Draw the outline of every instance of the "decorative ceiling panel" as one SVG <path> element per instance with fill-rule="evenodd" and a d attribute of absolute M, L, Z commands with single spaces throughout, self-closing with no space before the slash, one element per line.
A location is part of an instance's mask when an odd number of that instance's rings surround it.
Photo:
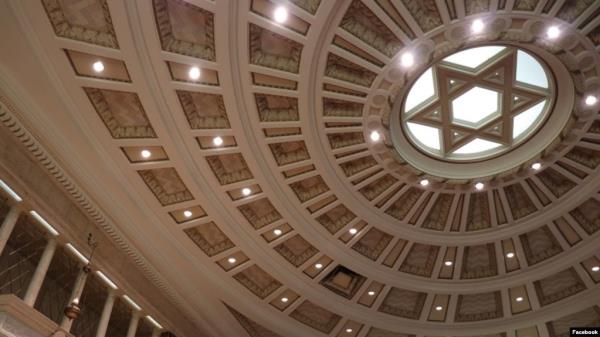
<path fill-rule="evenodd" d="M 391 315 L 412 319 L 418 319 L 423 308 L 427 294 L 424 293 L 411 291 L 397 288 L 392 288 L 388 293 L 378 310 Z"/>
<path fill-rule="evenodd" d="M 281 336 L 262 326 L 240 313 L 228 305 L 227 308 L 240 324 L 247 332 L 251 337 L 281 337 Z"/>
<path fill-rule="evenodd" d="M 119 49 L 119 45 L 117 39 L 113 26 L 108 5 L 106 0 L 43 0 L 43 4 L 56 34 L 59 36 L 84 42 L 95 44 L 106 47 Z"/>
<path fill-rule="evenodd" d="M 281 283 L 266 272 L 261 268 L 256 265 L 253 265 L 238 273 L 233 276 L 240 283 L 257 296 L 262 299 L 266 297 L 281 286 Z"/>
<path fill-rule="evenodd" d="M 325 278 L 320 281 L 321 285 L 322 285 L 335 293 L 349 299 L 353 298 L 367 278 L 343 266 L 339 265 L 334 268 Z"/>
<path fill-rule="evenodd" d="M 183 182 L 174 168 L 163 168 L 161 169 L 155 169 L 138 171 L 139 174 L 148 187 L 163 206 L 193 200 L 193 196 L 184 184 Z"/>
<path fill-rule="evenodd" d="M 203 252 L 209 256 L 213 256 L 236 246 L 233 243 L 219 228 L 213 221 L 205 224 L 188 228 L 184 230 L 189 237 Z"/>
<path fill-rule="evenodd" d="M 157 29 L 161 40 L 163 50 L 171 52 L 200 58 L 212 61 L 216 60 L 214 22 L 214 14 L 208 11 L 183 0 L 153 0 L 154 9 Z"/>
<path fill-rule="evenodd" d="M 455 321 L 460 322 L 478 321 L 494 319 L 503 317 L 502 306 L 502 302 L 500 292 L 491 292 L 489 293 L 484 293 L 464 295 L 459 295 L 458 300 Z"/>
<path fill-rule="evenodd" d="M 318 250 L 303 238 L 299 235 L 295 235 L 289 239 L 273 248 L 277 251 L 277 252 L 296 267 L 298 267 L 303 264 L 317 253 L 318 253 Z"/>
<path fill-rule="evenodd" d="M 100 117 L 110 132 L 113 138 L 157 138 L 156 134 L 150 123 L 139 98 L 137 94 L 130 92 L 90 88 L 84 88 L 92 104 Z"/>
<path fill-rule="evenodd" d="M 192 129 L 226 129 L 231 127 L 228 119 L 223 100 L 222 95 L 209 94 L 196 92 L 182 91 L 176 91 L 186 117 Z"/>
<path fill-rule="evenodd" d="M 299 305 L 290 315 L 293 318 L 304 324 L 324 333 L 330 333 L 340 320 L 341 317 L 309 301 L 305 301 Z"/>

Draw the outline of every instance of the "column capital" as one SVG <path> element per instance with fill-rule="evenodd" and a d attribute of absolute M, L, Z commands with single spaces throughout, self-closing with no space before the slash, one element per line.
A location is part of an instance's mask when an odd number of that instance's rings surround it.
<path fill-rule="evenodd" d="M 160 329 L 156 327 L 155 327 L 152 332 L 152 333 L 151 337 L 158 337 L 162 334 L 163 330 L 164 329 Z"/>
<path fill-rule="evenodd" d="M 10 237 L 21 214 L 20 208 L 12 206 L 11 207 L 8 213 L 5 217 L 0 228 L 0 255 L 7 244 Z"/>
<path fill-rule="evenodd" d="M 15 209 L 15 211 L 22 212 L 23 212 L 27 211 L 28 207 L 23 200 L 19 202 L 12 199 L 9 200 L 11 200 L 9 203 L 11 209 Z"/>
<path fill-rule="evenodd" d="M 131 314 L 133 319 L 134 317 L 139 320 L 140 319 L 142 318 L 143 314 L 142 310 L 137 310 L 139 309 L 132 308 Z"/>

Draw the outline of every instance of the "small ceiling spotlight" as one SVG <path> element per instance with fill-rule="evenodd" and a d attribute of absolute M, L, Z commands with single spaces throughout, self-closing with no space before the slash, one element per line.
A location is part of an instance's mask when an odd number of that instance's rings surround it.
<path fill-rule="evenodd" d="M 600 271 L 600 266 L 594 266 L 590 269 L 594 272 L 596 272 Z"/>
<path fill-rule="evenodd" d="M 595 105 L 598 101 L 598 98 L 596 96 L 592 95 L 587 95 L 585 99 L 585 103 L 587 106 L 591 106 Z"/>
<path fill-rule="evenodd" d="M 244 196 L 249 196 L 252 192 L 252 190 L 250 188 L 246 187 L 241 190 L 241 191 Z"/>
<path fill-rule="evenodd" d="M 201 75 L 201 71 L 199 67 L 195 66 L 194 66 L 189 69 L 188 75 L 190 79 L 195 81 L 199 79 Z"/>
<path fill-rule="evenodd" d="M 104 71 L 105 67 L 102 61 L 95 61 L 92 66 L 94 71 L 97 73 L 100 73 Z"/>
<path fill-rule="evenodd" d="M 472 22 L 471 27 L 471 31 L 474 33 L 481 33 L 483 30 L 485 26 L 482 20 L 480 19 L 476 19 Z"/>
<path fill-rule="evenodd" d="M 274 229 L 273 232 L 274 235 L 279 236 L 282 234 L 282 230 L 278 229 Z"/>
<path fill-rule="evenodd" d="M 435 309 L 436 311 L 440 311 L 444 309 L 443 308 L 442 306 L 436 306 Z"/>
<path fill-rule="evenodd" d="M 381 134 L 377 131 L 372 131 L 369 136 L 371 140 L 371 141 L 376 142 L 380 140 L 381 138 Z"/>
<path fill-rule="evenodd" d="M 508 252 L 506 255 L 507 259 L 508 257 L 509 259 L 514 257 L 514 253 L 512 252 Z"/>
<path fill-rule="evenodd" d="M 453 262 L 448 260 L 449 261 L 445 261 L 444 264 L 447 266 L 452 266 L 453 264 Z"/>
<path fill-rule="evenodd" d="M 534 162 L 531 166 L 532 169 L 538 171 L 536 170 L 540 170 L 542 166 L 541 163 L 537 162 L 535 164 Z"/>
<path fill-rule="evenodd" d="M 151 152 L 148 150 L 142 150 L 141 153 L 140 153 L 143 158 L 149 158 L 151 156 Z"/>
<path fill-rule="evenodd" d="M 345 331 L 348 333 L 352 333 L 353 331 L 353 329 L 351 328 L 347 328 Z"/>
<path fill-rule="evenodd" d="M 349 232 L 351 235 L 355 235 L 357 233 L 357 229 L 355 228 L 351 228 L 349 231 Z"/>
<path fill-rule="evenodd" d="M 367 294 L 370 296 L 374 296 L 375 295 L 375 291 L 369 291 Z"/>
<path fill-rule="evenodd" d="M 185 210 L 183 213 L 183 214 L 186 218 L 190 218 L 193 214 L 192 211 L 188 210 Z"/>
<path fill-rule="evenodd" d="M 424 187 L 429 185 L 429 183 L 430 183 L 428 179 L 423 179 L 420 181 L 420 185 Z"/>
<path fill-rule="evenodd" d="M 412 53 L 407 52 L 402 55 L 400 60 L 402 67 L 408 68 L 414 65 L 414 57 Z"/>
<path fill-rule="evenodd" d="M 475 184 L 475 189 L 480 191 L 484 189 L 485 185 L 483 183 L 479 182 Z"/>
<path fill-rule="evenodd" d="M 236 263 L 237 261 L 234 257 L 230 257 L 228 260 L 229 263 L 232 264 Z"/>
<path fill-rule="evenodd" d="M 316 269 L 320 269 L 324 266 L 320 263 L 316 263 L 315 266 Z"/>
<path fill-rule="evenodd" d="M 517 302 L 522 302 L 524 300 L 523 297 L 516 297 L 515 300 Z"/>
<path fill-rule="evenodd" d="M 288 12 L 286 8 L 282 6 L 278 7 L 277 7 L 273 13 L 273 17 L 276 22 L 281 24 L 287 21 L 288 16 Z"/>
<path fill-rule="evenodd" d="M 216 146 L 221 146 L 223 143 L 223 139 L 219 136 L 217 136 L 213 138 L 213 144 Z"/>
<path fill-rule="evenodd" d="M 560 34 L 561 33 L 559 28 L 556 26 L 553 26 L 549 27 L 546 33 L 547 37 L 551 39 L 556 39 Z"/>
<path fill-rule="evenodd" d="M 282 297 L 281 300 L 281 302 L 286 303 L 290 300 L 286 297 Z"/>

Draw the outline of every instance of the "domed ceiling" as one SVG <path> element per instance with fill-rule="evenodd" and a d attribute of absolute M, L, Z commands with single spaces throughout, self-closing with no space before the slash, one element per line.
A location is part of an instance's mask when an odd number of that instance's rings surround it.
<path fill-rule="evenodd" d="M 24 88 L 3 83 L 33 107 L 19 117 L 119 228 L 130 243 L 149 261 L 148 274 L 161 280 L 161 287 L 204 335 L 396 337 L 413 336 L 567 336 L 569 326 L 600 326 L 600 103 L 600 2 L 591 0 L 235 0 L 43 0 L 5 2 L 6 15 L 14 16 L 32 55 L 12 55 L 21 72 L 2 70 Z M 43 104 L 48 95 L 60 100 L 60 109 Z M 27 91 L 38 80 L 43 91 Z"/>

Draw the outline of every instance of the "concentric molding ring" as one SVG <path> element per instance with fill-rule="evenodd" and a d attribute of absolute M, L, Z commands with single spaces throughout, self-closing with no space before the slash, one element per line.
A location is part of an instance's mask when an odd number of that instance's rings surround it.
<path fill-rule="evenodd" d="M 406 162 L 418 170 L 440 178 L 462 180 L 469 180 L 498 175 L 521 165 L 535 158 L 555 140 L 560 135 L 570 118 L 575 98 L 573 87 L 573 81 L 566 68 L 558 59 L 544 49 L 534 46 L 527 46 L 519 44 L 514 45 L 520 48 L 529 49 L 546 62 L 554 74 L 556 86 L 556 96 L 561 98 L 555 100 L 553 110 L 546 122 L 537 133 L 524 143 L 507 153 L 488 160 L 473 162 L 456 163 L 436 159 L 422 153 L 409 141 L 404 129 L 402 128 L 400 119 L 403 100 L 397 99 L 393 106 L 388 122 L 384 121 L 383 124 L 390 126 L 389 133 L 395 149 Z M 398 97 L 404 97 L 412 86 L 407 85 L 398 93 Z M 465 49 L 482 44 L 479 40 L 475 44 L 466 44 L 460 48 Z M 494 41 L 498 45 L 506 44 L 511 45 L 513 41 Z M 432 63 L 428 63 L 425 67 L 429 67 Z"/>

